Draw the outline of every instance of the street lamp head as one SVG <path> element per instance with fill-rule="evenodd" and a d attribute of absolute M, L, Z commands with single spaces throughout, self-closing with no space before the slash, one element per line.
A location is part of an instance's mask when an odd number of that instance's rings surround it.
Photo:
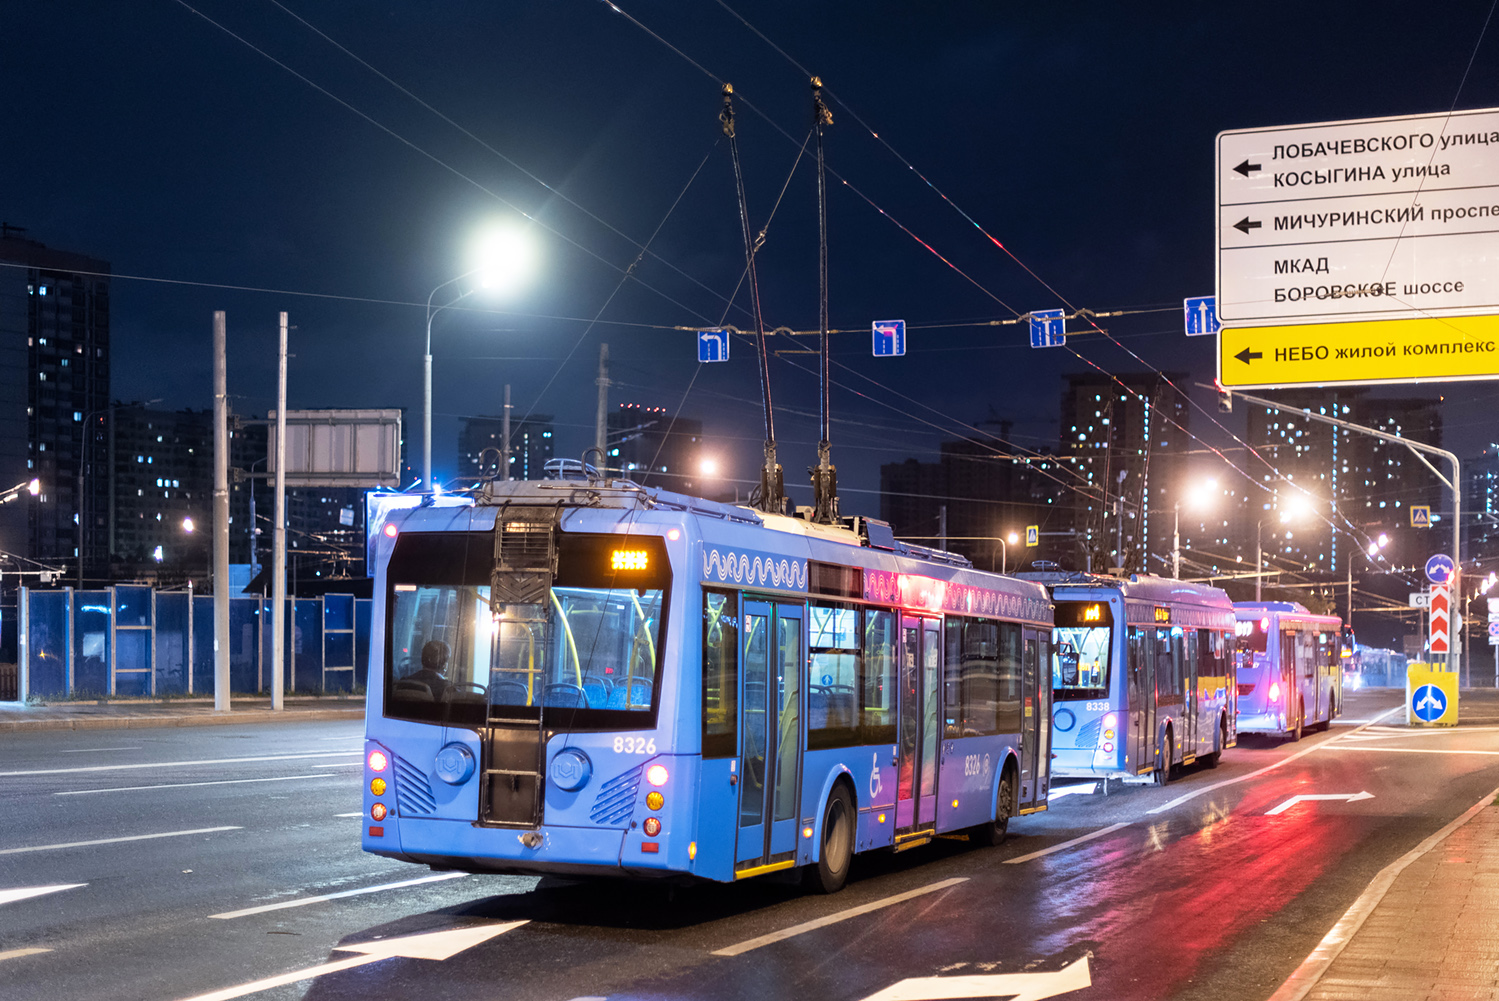
<path fill-rule="evenodd" d="M 1015 532 L 1010 532 L 1006 537 L 1006 541 L 1010 544 L 1016 544 L 1019 540 L 1019 535 Z"/>
<path fill-rule="evenodd" d="M 182 528 L 184 532 L 190 534 L 195 531 L 195 523 L 191 516 L 187 517 L 184 517 L 182 521 Z"/>
<path fill-rule="evenodd" d="M 536 254 L 534 242 L 528 232 L 512 225 L 492 226 L 480 232 L 474 243 L 474 272 L 480 286 L 492 292 L 507 294 L 525 285 L 534 271 Z"/>
<path fill-rule="evenodd" d="M 710 457 L 705 457 L 700 462 L 700 471 L 703 476 L 708 477 L 712 477 L 717 475 L 719 470 L 717 459 Z"/>
<path fill-rule="evenodd" d="M 33 496 L 39 495 L 40 491 L 40 482 L 39 478 L 34 478 L 29 481 L 27 488 L 28 492 Z"/>

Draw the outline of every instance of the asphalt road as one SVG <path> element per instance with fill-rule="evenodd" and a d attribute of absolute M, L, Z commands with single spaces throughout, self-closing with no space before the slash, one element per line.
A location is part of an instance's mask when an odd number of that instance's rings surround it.
<path fill-rule="evenodd" d="M 1049 812 L 1017 820 L 1006 845 L 985 850 L 954 839 L 894 856 L 860 859 L 848 888 L 833 896 L 809 896 L 787 880 L 671 889 L 643 884 L 447 874 L 368 856 L 357 848 L 361 723 L 309 722 L 214 728 L 14 734 L 0 740 L 0 998 L 160 1000 L 240 996 L 270 999 L 568 999 L 804 998 L 861 1001 L 909 978 L 1078 973 L 1084 960 L 1091 984 L 1070 997 L 1264 1000 L 1296 967 L 1379 870 L 1499 786 L 1499 701 L 1465 700 L 1465 725 L 1453 731 L 1413 731 L 1368 722 L 1400 704 L 1401 692 L 1351 693 L 1343 722 L 1295 744 L 1248 738 L 1215 769 L 1192 768 L 1166 788 L 1131 784 L 1102 796 L 1088 783 L 1055 797 Z M 1365 794 L 1367 799 L 1298 801 L 1273 813 L 1295 795 Z M 902 996 L 952 998 L 953 979 Z"/>

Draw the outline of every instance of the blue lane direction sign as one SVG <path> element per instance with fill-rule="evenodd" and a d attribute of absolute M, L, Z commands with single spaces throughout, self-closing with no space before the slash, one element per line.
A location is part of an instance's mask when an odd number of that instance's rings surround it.
<path fill-rule="evenodd" d="M 1425 566 L 1425 573 L 1429 581 L 1435 584 L 1444 584 L 1451 580 L 1455 567 L 1453 559 L 1445 554 L 1437 554 L 1430 557 Z"/>
<path fill-rule="evenodd" d="M 1032 348 L 1058 347 L 1065 345 L 1065 327 L 1064 310 L 1060 309 L 1033 311 L 1029 314 L 1030 344 Z"/>
<path fill-rule="evenodd" d="M 1431 722 L 1440 718 L 1445 714 L 1447 707 L 1447 697 L 1438 686 L 1428 684 L 1417 687 L 1412 695 L 1411 710 L 1422 721 Z"/>
<path fill-rule="evenodd" d="M 698 360 L 701 363 L 728 362 L 730 355 L 730 332 L 726 330 L 701 330 L 697 332 Z"/>
<path fill-rule="evenodd" d="M 872 326 L 873 357 L 903 356 L 905 352 L 905 338 L 906 326 L 904 320 L 890 320 L 886 321 L 875 321 Z"/>
<path fill-rule="evenodd" d="M 1216 296 L 1202 296 L 1184 298 L 1185 332 L 1186 336 L 1204 336 L 1217 334 L 1220 328 L 1217 316 Z"/>

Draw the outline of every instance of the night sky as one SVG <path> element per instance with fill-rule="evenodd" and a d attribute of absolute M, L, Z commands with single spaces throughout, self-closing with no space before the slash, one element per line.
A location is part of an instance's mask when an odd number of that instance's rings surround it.
<path fill-rule="evenodd" d="M 834 336 L 833 443 L 846 513 L 876 513 L 879 463 L 934 454 L 938 443 L 985 419 L 1013 419 L 1017 446 L 1056 446 L 1060 375 L 1090 369 L 1139 372 L 1147 365 L 1212 379 L 1212 339 L 1182 336 L 1181 298 L 1213 292 L 1214 136 L 1219 130 L 1499 106 L 1499 25 L 1482 35 L 1494 2 L 1293 4 L 735 3 L 623 0 L 624 17 L 599 0 L 353 2 L 248 0 L 0 1 L 4 155 L 0 157 L 0 217 L 38 241 L 112 262 L 113 396 L 209 407 L 211 311 L 228 311 L 233 407 L 257 415 L 274 405 L 276 312 L 292 314 L 291 408 L 406 406 L 408 459 L 419 467 L 423 327 L 428 293 L 471 267 L 467 248 L 478 227 L 500 219 L 529 224 L 541 254 L 535 279 L 500 302 L 472 296 L 434 322 L 437 476 L 453 477 L 460 417 L 499 413 L 504 383 L 512 383 L 516 411 L 554 415 L 560 456 L 591 445 L 598 344 L 610 344 L 614 403 L 634 402 L 700 418 L 722 448 L 730 482 L 756 479 L 763 431 L 752 345 L 736 341 L 730 364 L 697 366 L 693 327 L 751 324 L 746 293 L 727 303 L 745 264 L 728 150 L 719 130 L 719 80 L 733 82 L 751 219 L 757 230 L 786 186 L 757 262 L 767 327 L 817 328 L 816 183 L 810 147 L 792 172 L 812 121 L 808 72 L 823 76 L 834 123 L 827 131 L 832 326 L 855 331 Z M 800 504 L 818 436 L 815 355 L 780 353 L 771 366 L 781 461 Z M 1495 390 L 1482 382 L 1393 389 L 1395 395 L 1447 392 L 1447 445 L 1472 455 L 1489 443 Z M 1053 306 L 1131 313 L 1098 321 L 1142 363 L 1096 332 L 1069 338 L 1068 349 L 1031 350 L 1024 327 L 978 325 Z M 869 322 L 897 317 L 911 326 L 905 359 L 871 359 Z M 1205 444 L 1225 444 L 1211 392 L 1198 391 L 1190 426 Z M 776 336 L 779 352 L 813 349 L 814 341 Z"/>

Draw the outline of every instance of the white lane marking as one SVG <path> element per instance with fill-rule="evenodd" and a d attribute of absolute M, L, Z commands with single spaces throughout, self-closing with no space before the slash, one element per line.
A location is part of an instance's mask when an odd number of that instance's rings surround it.
<path fill-rule="evenodd" d="M 736 956 L 811 931 L 834 924 L 911 899 L 954 886 L 967 881 L 968 877 L 955 877 L 838 912 L 748 940 L 711 952 L 716 956 Z"/>
<path fill-rule="evenodd" d="M 315 764 L 310 767 L 316 768 L 341 768 L 362 767 L 364 762 L 360 761 L 332 763 Z"/>
<path fill-rule="evenodd" d="M 1301 1001 L 1313 988 L 1380 902 L 1404 868 L 1431 850 L 1493 802 L 1499 791 L 1498 787 L 1481 799 L 1464 813 L 1386 867 L 1380 872 L 1303 962 L 1267 1001 Z"/>
<path fill-rule="evenodd" d="M 1440 749 L 1355 745 L 1330 747 L 1329 750 L 1365 752 L 1401 753 L 1456 755 L 1499 755 L 1499 751 L 1489 750 L 1457 749 Z"/>
<path fill-rule="evenodd" d="M 338 777 L 327 773 L 303 775 L 208 781 L 187 783 L 175 783 L 133 787 L 112 787 L 97 789 L 61 791 L 53 793 L 56 796 L 77 796 L 132 791 L 141 791 L 223 785 L 240 785 L 253 783 L 272 782 L 312 779 L 322 779 Z"/>
<path fill-rule="evenodd" d="M 1351 794 L 1304 794 L 1293 796 L 1275 807 L 1267 811 L 1265 815 L 1277 815 L 1287 810 L 1301 802 L 1312 801 L 1331 801 L 1340 800 L 1348 802 L 1354 802 L 1372 799 L 1374 795 L 1366 791 Z"/>
<path fill-rule="evenodd" d="M 86 886 L 87 882 L 76 884 L 65 884 L 7 889 L 9 890 L 0 889 L 0 905 L 21 900 L 79 887 Z"/>
<path fill-rule="evenodd" d="M 222 832 L 243 829 L 239 826 L 224 826 L 218 827 L 101 839 L 86 841 L 45 845 L 0 849 L 0 855 L 5 855 L 82 847 L 165 838 Z"/>
<path fill-rule="evenodd" d="M 362 812 L 355 812 L 353 813 L 345 813 L 334 815 L 337 818 L 351 818 L 363 816 Z"/>
<path fill-rule="evenodd" d="M 463 872 L 450 872 L 407 880 L 312 897 L 292 900 L 211 915 L 210 918 L 225 920 L 302 906 L 360 895 L 460 878 L 470 874 Z"/>
<path fill-rule="evenodd" d="M 1130 822 L 1124 822 L 1111 825 L 1059 844 L 1042 850 L 1018 857 L 1004 860 L 1004 864 L 1016 864 L 1029 861 L 1070 848 L 1077 845 L 1106 835 L 1127 827 L 1131 826 Z"/>
<path fill-rule="evenodd" d="M 114 765 L 86 766 L 77 768 L 10 771 L 0 772 L 0 778 L 63 774 L 73 774 L 104 771 L 152 768 L 161 769 L 208 765 L 234 764 L 330 757 L 363 753 L 359 751 L 342 751 L 248 757 L 164 762 L 154 762 Z"/>
<path fill-rule="evenodd" d="M 1088 958 L 1084 956 L 1059 971 L 908 978 L 867 997 L 863 1001 L 943 1001 L 947 999 L 980 999 L 1007 996 L 1016 1001 L 1035 1001 L 1092 987 Z"/>
<path fill-rule="evenodd" d="M 526 924 L 526 919 L 504 923 L 464 927 L 347 946 L 335 946 L 333 951 L 355 951 L 363 954 L 352 958 L 336 961 L 189 998 L 183 1001 L 224 1001 L 394 957 L 435 960 L 441 961 L 504 933 Z"/>
<path fill-rule="evenodd" d="M 1306 748 L 1276 762 L 1242 776 L 1217 782 L 1178 797 L 1162 805 L 1146 811 L 1147 816 L 1166 811 L 1200 796 L 1224 787 L 1246 781 L 1274 770 L 1315 751 L 1321 750 L 1331 745 L 1335 745 L 1368 726 L 1373 722 L 1363 725 L 1348 734 L 1341 734 L 1328 741 Z M 1396 706 L 1375 717 L 1375 721 L 1381 720 L 1402 710 L 1404 706 Z"/>
<path fill-rule="evenodd" d="M 0 961 L 51 952 L 52 950 L 48 948 L 43 948 L 31 947 L 29 948 L 20 948 L 4 951 L 0 951 Z"/>
<path fill-rule="evenodd" d="M 63 749 L 59 753 L 88 753 L 137 750 L 142 748 L 137 746 L 134 747 L 123 747 L 89 748 Z"/>
<path fill-rule="evenodd" d="M 1061 787 L 1052 787 L 1048 793 L 1048 801 L 1068 796 L 1075 795 L 1091 795 L 1097 793 L 1097 783 L 1085 783 L 1081 784 Z"/>

